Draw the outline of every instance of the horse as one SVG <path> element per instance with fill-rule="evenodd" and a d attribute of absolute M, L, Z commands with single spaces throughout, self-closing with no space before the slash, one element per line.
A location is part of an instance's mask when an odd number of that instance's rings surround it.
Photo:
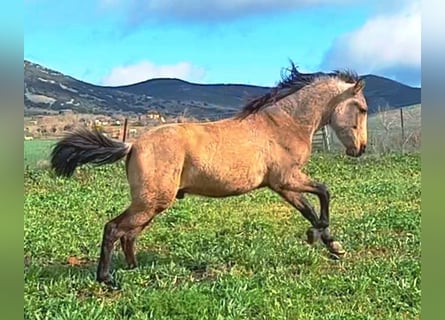
<path fill-rule="evenodd" d="M 330 126 L 345 148 L 345 153 L 351 157 L 360 157 L 365 151 L 367 140 L 367 103 L 363 93 L 365 81 L 351 70 L 337 70 L 329 73 L 301 74 L 293 63 L 287 73 L 270 92 L 246 102 L 239 112 L 231 117 L 215 121 L 165 124 L 149 129 L 133 142 L 123 142 L 106 137 L 96 130 L 80 128 L 68 134 L 56 143 L 51 152 L 51 166 L 57 176 L 71 177 L 77 167 L 87 163 L 98 165 L 109 164 L 125 158 L 126 174 L 132 201 L 121 214 L 104 224 L 99 260 L 96 273 L 96 281 L 112 288 L 119 286 L 110 274 L 111 256 L 115 242 L 119 239 L 129 270 L 138 266 L 134 248 L 136 239 L 158 214 L 172 206 L 176 199 L 180 199 L 189 194 L 218 198 L 241 195 L 259 188 L 268 188 L 279 195 L 309 222 L 310 226 L 306 233 L 308 243 L 312 244 L 320 240 L 331 254 L 341 257 L 346 253 L 343 247 L 330 233 L 330 192 L 326 184 L 315 181 L 301 171 L 310 159 L 313 134 L 325 125 Z M 319 216 L 303 193 L 309 193 L 317 196 L 320 204 Z"/>

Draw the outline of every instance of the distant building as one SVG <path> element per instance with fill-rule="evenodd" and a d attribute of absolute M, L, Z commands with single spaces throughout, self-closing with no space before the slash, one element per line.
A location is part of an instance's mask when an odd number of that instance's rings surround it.
<path fill-rule="evenodd" d="M 165 122 L 165 118 L 159 111 L 155 110 L 152 110 L 147 113 L 146 118 L 150 120 L 155 120 L 163 123 Z"/>

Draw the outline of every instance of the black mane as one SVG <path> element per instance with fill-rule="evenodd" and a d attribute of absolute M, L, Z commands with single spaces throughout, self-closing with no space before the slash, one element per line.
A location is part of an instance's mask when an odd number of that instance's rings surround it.
<path fill-rule="evenodd" d="M 322 77 L 336 77 L 347 83 L 355 83 L 361 79 L 354 71 L 348 70 L 336 70 L 330 73 L 316 72 L 318 73 L 303 73 L 299 72 L 293 61 L 290 61 L 291 67 L 285 69 L 286 72 L 281 73 L 281 79 L 277 85 L 271 89 L 271 91 L 263 95 L 253 99 L 247 102 L 237 117 L 243 118 L 249 115 L 257 112 L 269 104 L 277 101 L 299 90 L 312 82 L 316 79 Z"/>

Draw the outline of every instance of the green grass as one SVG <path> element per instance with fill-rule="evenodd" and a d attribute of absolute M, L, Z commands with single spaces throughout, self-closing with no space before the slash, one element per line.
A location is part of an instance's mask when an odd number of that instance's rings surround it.
<path fill-rule="evenodd" d="M 28 141 L 24 141 L 24 165 L 32 168 L 36 167 L 42 160 L 48 160 L 49 158 L 50 150 L 52 146 L 56 141 L 54 140 L 32 140 Z"/>
<path fill-rule="evenodd" d="M 327 183 L 332 191 L 331 231 L 349 253 L 341 260 L 331 260 L 322 245 L 309 246 L 304 241 L 308 222 L 273 193 L 263 190 L 242 196 L 224 199 L 210 199 L 189 196 L 175 204 L 172 208 L 157 217 L 152 225 L 138 240 L 139 269 L 126 271 L 122 253 L 118 245 L 113 258 L 114 276 L 122 286 L 122 291 L 109 292 L 95 282 L 95 271 L 104 223 L 126 207 L 129 200 L 128 188 L 122 163 L 98 168 L 81 168 L 73 179 L 54 178 L 49 171 L 30 170 L 25 172 L 24 232 L 25 268 L 25 319 L 311 319 L 420 319 L 420 155 L 388 155 L 383 157 L 367 156 L 362 159 L 351 159 L 341 156 L 326 156 L 316 155 L 306 170 L 313 178 Z M 68 257 L 76 257 L 78 264 L 67 264 Z"/>

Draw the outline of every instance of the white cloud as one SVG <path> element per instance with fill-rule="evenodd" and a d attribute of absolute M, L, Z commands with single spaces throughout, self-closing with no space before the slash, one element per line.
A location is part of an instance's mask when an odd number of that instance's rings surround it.
<path fill-rule="evenodd" d="M 343 35 L 339 37 L 325 57 L 321 67 L 326 69 L 349 68 L 355 69 L 360 73 L 381 73 L 399 80 L 412 81 L 415 79 L 407 79 L 417 76 L 420 83 L 421 49 L 421 24 L 420 1 L 411 1 L 396 13 L 378 15 L 370 19 L 360 28 L 348 34 Z"/>
<path fill-rule="evenodd" d="M 197 67 L 188 62 L 178 62 L 177 64 L 169 65 L 156 65 L 149 61 L 142 61 L 134 64 L 116 67 L 111 70 L 102 80 L 102 84 L 108 86 L 116 86 L 132 84 L 155 78 L 177 78 L 188 81 L 197 82 L 203 79 L 205 74 L 205 68 Z"/>
<path fill-rule="evenodd" d="M 134 64 L 116 67 L 111 70 L 102 80 L 102 85 L 113 86 L 117 86 L 131 84 L 148 80 L 154 78 L 178 78 L 184 80 L 197 82 L 203 79 L 205 74 L 205 68 L 197 67 L 188 62 L 178 62 L 177 64 L 169 65 L 157 65 L 149 61 L 144 60 Z"/>
<path fill-rule="evenodd" d="M 111 71 L 111 72 L 102 79 L 102 85 L 115 86 L 132 84 L 148 80 L 154 78 L 178 78 L 184 80 L 196 82 L 202 80 L 205 74 L 204 68 L 195 66 L 188 62 L 181 62 L 171 65 L 156 65 L 149 61 L 142 61 L 135 64 L 115 67 Z"/>

